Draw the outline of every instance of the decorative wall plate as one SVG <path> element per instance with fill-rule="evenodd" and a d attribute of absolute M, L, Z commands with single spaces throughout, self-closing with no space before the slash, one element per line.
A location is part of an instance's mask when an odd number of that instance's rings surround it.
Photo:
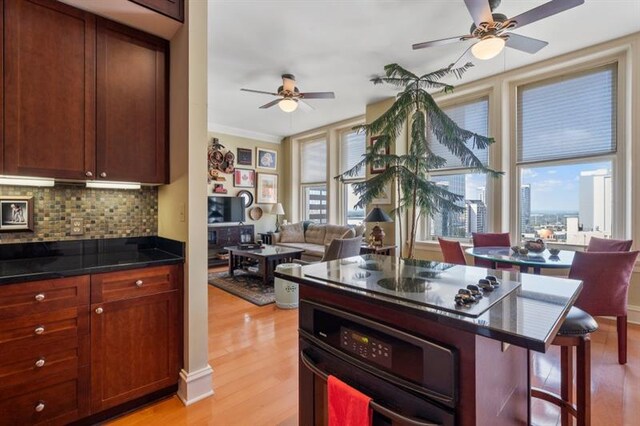
<path fill-rule="evenodd" d="M 252 193 L 246 190 L 239 190 L 237 194 L 238 197 L 242 197 L 244 200 L 244 207 L 246 208 L 250 207 L 253 203 L 254 202 L 254 198 Z"/>
<path fill-rule="evenodd" d="M 261 207 L 257 206 L 253 208 L 250 211 L 249 215 L 251 219 L 256 221 L 260 219 L 262 217 L 263 213 L 263 211 Z"/>

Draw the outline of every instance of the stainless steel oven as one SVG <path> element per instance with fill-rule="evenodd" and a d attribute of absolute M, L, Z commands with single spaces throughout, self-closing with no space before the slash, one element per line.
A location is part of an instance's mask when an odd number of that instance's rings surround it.
<path fill-rule="evenodd" d="M 300 304 L 300 425 L 323 425 L 327 423 L 327 376 L 332 375 L 372 398 L 370 405 L 374 414 L 373 425 L 455 425 L 455 408 L 458 394 L 457 357 L 454 350 L 359 316 L 316 303 L 302 300 Z"/>

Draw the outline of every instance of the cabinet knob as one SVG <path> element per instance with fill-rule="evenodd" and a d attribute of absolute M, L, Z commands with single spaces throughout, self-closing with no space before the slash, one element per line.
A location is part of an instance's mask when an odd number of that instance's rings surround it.
<path fill-rule="evenodd" d="M 107 177 L 107 173 L 105 172 L 101 172 L 100 175 L 101 178 L 105 178 Z"/>
<path fill-rule="evenodd" d="M 42 412 L 44 410 L 45 406 L 45 405 L 44 401 L 39 401 L 35 408 L 34 408 L 36 412 Z"/>
<path fill-rule="evenodd" d="M 35 300 L 39 302 L 42 302 L 45 298 L 45 294 L 41 293 L 35 296 Z"/>
<path fill-rule="evenodd" d="M 85 174 L 86 177 L 93 177 L 93 173 L 91 171 L 87 171 Z"/>
<path fill-rule="evenodd" d="M 135 283 L 136 286 L 138 287 L 142 287 L 143 285 L 143 281 L 141 280 L 137 280 Z"/>
<path fill-rule="evenodd" d="M 43 367 L 45 364 L 45 359 L 43 358 L 41 358 L 37 360 L 35 364 L 36 367 L 39 368 Z"/>
<path fill-rule="evenodd" d="M 97 314 L 101 314 L 103 313 L 103 309 L 102 307 L 98 307 L 98 309 L 97 307 L 95 311 L 96 313 Z"/>
<path fill-rule="evenodd" d="M 34 330 L 35 334 L 40 335 L 44 333 L 45 329 L 43 326 L 39 326 Z"/>

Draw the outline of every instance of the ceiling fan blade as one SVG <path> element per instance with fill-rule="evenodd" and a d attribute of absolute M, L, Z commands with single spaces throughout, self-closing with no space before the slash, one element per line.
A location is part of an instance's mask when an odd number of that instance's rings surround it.
<path fill-rule="evenodd" d="M 332 92 L 307 92 L 305 93 L 300 93 L 300 97 L 306 99 L 334 99 L 336 95 Z"/>
<path fill-rule="evenodd" d="M 482 22 L 493 23 L 493 18 L 491 9 L 488 0 L 465 0 L 465 4 L 476 25 L 479 26 Z"/>
<path fill-rule="evenodd" d="M 294 80 L 293 75 L 289 74 L 285 74 L 282 76 L 283 80 L 283 90 L 286 91 L 294 92 L 296 85 L 295 78 Z"/>
<path fill-rule="evenodd" d="M 297 100 L 298 104 L 302 110 L 307 111 L 312 111 L 314 110 L 313 106 L 305 102 L 300 99 Z"/>
<path fill-rule="evenodd" d="M 242 91 L 254 93 L 265 94 L 276 96 L 278 96 L 278 94 L 277 93 L 262 91 L 249 89 L 241 88 L 240 90 Z"/>
<path fill-rule="evenodd" d="M 452 37 L 443 39 L 435 40 L 430 41 L 421 43 L 413 44 L 412 46 L 413 50 L 415 50 L 429 47 L 442 45 L 449 44 L 454 42 L 463 40 L 466 35 L 464 36 Z"/>
<path fill-rule="evenodd" d="M 537 39 L 524 36 L 519 34 L 510 33 L 506 42 L 506 46 L 531 54 L 535 54 L 543 48 L 548 45 L 548 42 Z"/>
<path fill-rule="evenodd" d="M 451 68 L 457 68 L 458 64 L 462 64 L 467 62 L 469 61 L 463 61 L 463 59 L 467 59 L 466 58 L 471 56 L 471 49 L 475 43 L 474 43 L 466 49 L 458 59 L 451 64 L 450 65 Z"/>
<path fill-rule="evenodd" d="M 277 99 L 259 107 L 261 109 L 266 109 L 271 107 L 279 103 L 281 99 Z"/>
<path fill-rule="evenodd" d="M 509 19 L 517 22 L 517 28 L 520 28 L 524 26 L 537 21 L 562 12 L 569 9 L 576 7 L 584 3 L 584 0 L 553 0 L 546 3 L 521 14 Z"/>

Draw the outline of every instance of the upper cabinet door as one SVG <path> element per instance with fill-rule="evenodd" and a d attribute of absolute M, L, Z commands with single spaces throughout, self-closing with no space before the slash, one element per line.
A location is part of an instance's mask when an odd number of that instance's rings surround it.
<path fill-rule="evenodd" d="M 184 22 L 184 0 L 129 0 L 135 3 L 139 4 L 150 9 L 181 22 Z"/>
<path fill-rule="evenodd" d="M 148 183 L 166 183 L 168 175 L 167 160 L 167 83 L 168 45 L 166 41 L 103 19 L 98 18 L 97 31 L 97 178 L 102 180 L 129 181 Z"/>
<path fill-rule="evenodd" d="M 51 0 L 4 0 L 4 174 L 14 175 L 58 177 L 69 179 L 84 179 L 95 170 L 95 19 L 93 15 Z"/>

